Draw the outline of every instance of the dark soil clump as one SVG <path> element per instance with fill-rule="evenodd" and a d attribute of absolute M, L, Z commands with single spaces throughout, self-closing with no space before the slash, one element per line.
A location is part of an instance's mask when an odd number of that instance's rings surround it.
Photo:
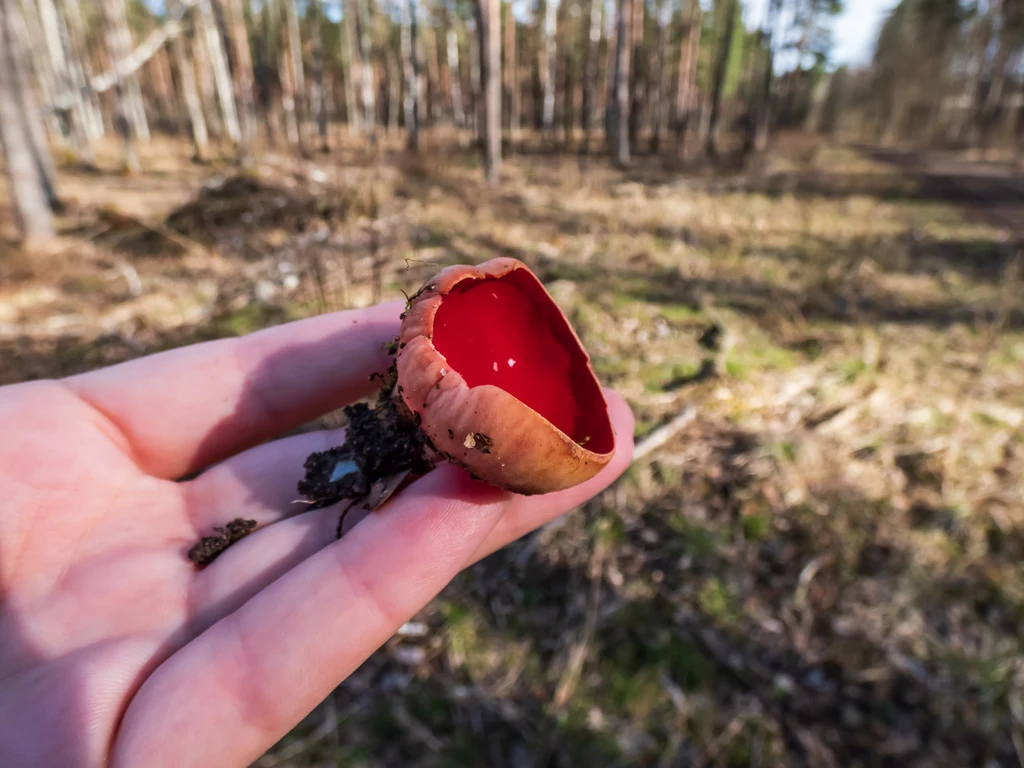
<path fill-rule="evenodd" d="M 311 454 L 305 463 L 306 476 L 298 483 L 298 491 L 311 501 L 310 509 L 322 508 L 344 500 L 368 500 L 370 508 L 380 506 L 401 484 L 396 478 L 403 480 L 427 473 L 435 463 L 427 457 L 434 452 L 426 437 L 413 421 L 401 412 L 393 396 L 396 374 L 393 366 L 378 397 L 375 409 L 364 403 L 348 406 L 344 410 L 349 419 L 345 443 L 323 452 Z"/>
<path fill-rule="evenodd" d="M 189 550 L 188 557 L 197 567 L 203 567 L 211 562 L 232 544 L 248 535 L 256 528 L 257 524 L 255 520 L 236 518 L 222 527 L 214 527 L 215 535 L 203 538 Z"/>

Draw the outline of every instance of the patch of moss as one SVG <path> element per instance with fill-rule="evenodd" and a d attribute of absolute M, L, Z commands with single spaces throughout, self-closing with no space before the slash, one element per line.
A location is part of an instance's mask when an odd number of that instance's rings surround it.
<path fill-rule="evenodd" d="M 724 627 L 733 627 L 737 625 L 741 616 L 740 609 L 734 596 L 720 579 L 716 577 L 710 577 L 705 581 L 698 594 L 697 599 L 699 608 L 706 616 Z"/>
<path fill-rule="evenodd" d="M 750 541 L 759 542 L 765 540 L 771 534 L 772 523 L 771 516 L 765 513 L 757 512 L 756 513 L 748 514 L 741 517 L 741 527 L 743 532 L 744 538 Z"/>

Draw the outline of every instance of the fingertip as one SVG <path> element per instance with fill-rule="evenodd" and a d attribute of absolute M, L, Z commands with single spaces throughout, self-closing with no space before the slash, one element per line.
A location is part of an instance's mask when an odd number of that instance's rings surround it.
<path fill-rule="evenodd" d="M 635 424 L 635 419 L 630 406 L 624 398 L 612 389 L 605 388 L 605 394 L 608 405 L 609 418 L 612 422 L 616 445 L 616 458 L 621 460 L 621 454 L 625 454 L 631 457 L 633 449 Z"/>

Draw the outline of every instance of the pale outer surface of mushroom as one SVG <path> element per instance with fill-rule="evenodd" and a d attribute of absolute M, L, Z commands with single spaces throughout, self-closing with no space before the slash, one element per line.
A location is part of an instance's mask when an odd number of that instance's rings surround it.
<path fill-rule="evenodd" d="M 398 384 L 395 392 L 412 414 L 418 415 L 420 427 L 438 451 L 492 485 L 523 494 L 548 493 L 577 485 L 596 475 L 615 453 L 596 453 L 584 448 L 515 396 L 492 384 L 469 387 L 463 377 L 449 366 L 445 358 L 432 344 L 434 319 L 444 297 L 454 286 L 465 279 L 499 278 L 515 270 L 524 270 L 547 295 L 540 281 L 520 260 L 499 257 L 475 267 L 462 265 L 444 268 L 412 299 L 401 328 L 397 360 Z M 578 337 L 552 300 L 552 305 L 583 353 L 588 373 L 596 378 Z"/>

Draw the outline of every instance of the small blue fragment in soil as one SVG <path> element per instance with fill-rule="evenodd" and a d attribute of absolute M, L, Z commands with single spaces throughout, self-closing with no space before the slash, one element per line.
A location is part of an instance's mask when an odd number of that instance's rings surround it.
<path fill-rule="evenodd" d="M 342 460 L 337 463 L 333 469 L 328 482 L 334 483 L 347 476 L 360 471 L 358 466 L 353 460 Z"/>

